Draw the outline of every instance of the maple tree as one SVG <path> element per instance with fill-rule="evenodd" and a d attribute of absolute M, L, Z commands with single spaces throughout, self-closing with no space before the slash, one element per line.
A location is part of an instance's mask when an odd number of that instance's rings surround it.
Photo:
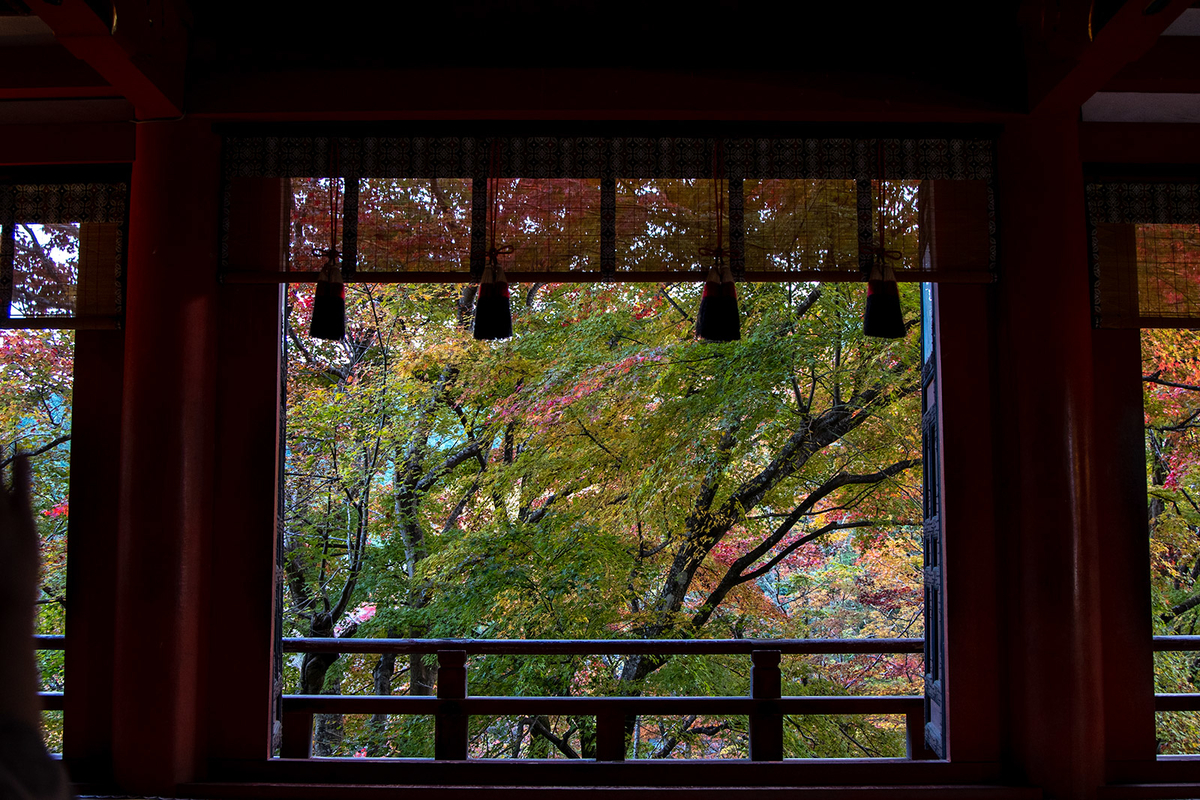
<path fill-rule="evenodd" d="M 474 342 L 469 331 L 473 284 L 349 285 L 347 338 L 331 344 L 306 338 L 311 289 L 289 289 L 285 553 L 288 632 L 302 635 L 530 638 L 856 636 L 921 635 L 919 408 L 920 350 L 915 286 L 904 289 L 911 330 L 902 341 L 869 340 L 861 335 L 861 285 L 768 283 L 740 285 L 744 339 L 725 345 L 694 341 L 698 284 L 544 283 L 513 285 L 514 339 L 498 343 Z M 746 692 L 749 665 L 736 657 L 616 658 L 486 657 L 471 662 L 472 692 L 489 694 L 730 694 Z M 469 250 L 469 182 L 362 180 L 359 269 L 444 269 Z M 513 180 L 500 187 L 500 236 L 526 270 L 575 268 L 592 251 L 599 199 L 593 182 Z M 708 225 L 694 182 L 619 182 L 618 232 L 626 264 L 643 269 L 685 265 Z M 303 656 L 293 660 L 288 686 L 299 692 L 432 693 L 437 678 L 430 658 Z M 786 658 L 787 694 L 910 691 L 920 682 L 920 658 L 861 657 Z M 484 755 L 587 757 L 595 748 L 591 718 L 475 720 L 473 752 Z M 320 716 L 313 749 L 318 754 L 427 755 L 429 721 L 416 718 L 353 719 Z M 789 751 L 799 755 L 902 755 L 902 724 L 860 718 L 789 718 Z M 640 720 L 629 732 L 641 756 L 745 752 L 744 721 L 696 718 Z M 328 180 L 295 180 L 292 254 L 298 268 L 328 245 Z M 845 196 L 799 180 L 779 203 L 825 204 L 824 216 L 855 215 Z M 914 193 L 896 192 L 894 239 L 915 252 Z M 814 257 L 853 265 L 857 257 L 826 244 Z M 778 220 L 771 208 L 746 221 L 749 230 Z"/>

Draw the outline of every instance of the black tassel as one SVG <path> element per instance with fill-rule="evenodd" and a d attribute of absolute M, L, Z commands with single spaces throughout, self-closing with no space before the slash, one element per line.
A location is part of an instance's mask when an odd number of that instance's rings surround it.
<path fill-rule="evenodd" d="M 510 306 L 508 282 L 502 269 L 497 264 L 489 264 L 485 269 L 477 294 L 473 324 L 473 335 L 476 340 L 493 340 L 506 339 L 512 336 L 512 322 Z"/>
<path fill-rule="evenodd" d="M 696 335 L 703 340 L 713 342 L 725 342 L 740 340 L 740 316 L 737 301 L 736 287 L 730 269 L 721 263 L 709 270 L 703 290 L 696 320 Z"/>
<path fill-rule="evenodd" d="M 327 261 L 320 271 L 316 285 L 309 333 L 311 337 L 329 340 L 342 340 L 345 335 L 345 286 L 335 250 L 327 252 Z"/>
<path fill-rule="evenodd" d="M 863 320 L 863 333 L 867 336 L 892 339 L 903 338 L 906 332 L 898 289 L 898 284 L 890 267 L 886 267 L 873 269 L 868 284 L 868 291 Z"/>

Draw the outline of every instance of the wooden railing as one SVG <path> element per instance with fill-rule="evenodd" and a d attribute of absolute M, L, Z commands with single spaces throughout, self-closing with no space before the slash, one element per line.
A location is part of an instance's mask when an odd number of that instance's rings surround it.
<path fill-rule="evenodd" d="M 915 759 L 937 758 L 925 745 L 923 697 L 917 696 L 781 696 L 780 658 L 785 654 L 877 654 L 922 653 L 922 639 L 790 640 L 465 640 L 284 638 L 284 652 L 358 654 L 438 654 L 437 696 L 284 695 L 282 758 L 310 758 L 314 714 L 431 714 L 435 719 L 434 758 L 440 760 L 466 760 L 469 747 L 468 720 L 471 715 L 560 714 L 595 716 L 597 761 L 623 761 L 625 756 L 625 719 L 631 715 L 660 714 L 674 715 L 695 714 L 749 717 L 749 758 L 754 761 L 779 761 L 783 759 L 783 716 L 825 714 L 888 714 L 905 716 L 908 758 Z M 616 655 L 745 654 L 751 656 L 751 683 L 749 696 L 713 697 L 505 697 L 471 696 L 468 691 L 467 656 L 491 654 L 540 655 Z"/>
<path fill-rule="evenodd" d="M 1200 693 L 1173 693 L 1155 695 L 1155 712 L 1178 711 L 1200 711 Z M 1154 636 L 1153 641 L 1153 652 L 1177 652 L 1200 651 L 1200 636 Z"/>
<path fill-rule="evenodd" d="M 62 651 L 66 650 L 66 637 L 59 635 L 39 635 L 34 637 L 36 650 Z M 64 692 L 39 692 L 43 710 L 48 711 L 62 711 L 64 707 Z"/>
<path fill-rule="evenodd" d="M 924 746 L 923 701 L 920 696 L 818 696 L 782 697 L 779 658 L 785 654 L 897 654 L 922 652 L 922 639 L 787 640 L 439 640 L 284 638 L 284 652 L 359 654 L 438 654 L 439 672 L 437 697 L 309 695 L 284 695 L 282 757 L 307 759 L 311 754 L 313 715 L 320 713 L 351 714 L 422 714 L 435 716 L 435 759 L 466 759 L 468 716 L 523 713 L 594 715 L 597 720 L 597 757 L 604 762 L 624 760 L 624 718 L 632 714 L 701 714 L 744 715 L 750 717 L 750 759 L 781 760 L 783 714 L 904 714 L 908 757 L 914 759 L 937 758 Z M 750 696 L 739 697 L 502 697 L 470 696 L 467 690 L 466 657 L 491 654 L 550 655 L 601 655 L 750 654 L 752 661 Z M 1154 711 L 1200 711 L 1200 693 L 1156 693 Z M 1154 636 L 1153 652 L 1200 652 L 1200 636 Z M 66 637 L 41 635 L 34 637 L 37 650 L 66 650 Z M 64 707 L 64 692 L 40 692 L 44 710 L 61 711 Z"/>

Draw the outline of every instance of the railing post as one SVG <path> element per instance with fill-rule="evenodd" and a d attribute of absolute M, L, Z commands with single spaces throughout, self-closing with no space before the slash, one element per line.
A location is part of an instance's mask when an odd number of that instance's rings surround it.
<path fill-rule="evenodd" d="M 783 757 L 783 724 L 779 706 L 776 702 L 781 696 L 780 652 L 775 650 L 756 650 L 751 653 L 752 662 L 751 677 L 751 697 L 761 702 L 756 703 L 754 712 L 750 717 L 750 758 L 754 761 L 781 761 Z"/>
<path fill-rule="evenodd" d="M 601 712 L 596 715 L 597 731 L 597 761 L 623 761 L 625 757 L 625 726 L 626 714 L 617 712 Z"/>
<path fill-rule="evenodd" d="M 925 716 L 923 707 L 919 707 L 913 710 L 909 710 L 905 715 L 906 725 L 906 749 L 907 757 L 911 760 L 924 760 L 937 759 L 938 755 L 927 746 L 925 735 Z"/>
<path fill-rule="evenodd" d="M 435 718 L 435 760 L 466 760 L 468 747 L 468 718 L 463 712 L 459 700 L 467 698 L 466 652 L 458 650 L 438 651 L 437 697 L 441 700 Z"/>
<path fill-rule="evenodd" d="M 295 758 L 302 759 L 311 758 L 311 750 L 314 715 L 309 712 L 285 710 L 282 716 L 282 734 L 280 746 L 280 757 L 285 758 Z"/>

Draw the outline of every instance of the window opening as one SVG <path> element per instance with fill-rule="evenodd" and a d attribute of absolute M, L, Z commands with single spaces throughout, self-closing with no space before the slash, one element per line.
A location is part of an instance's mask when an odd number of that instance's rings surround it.
<path fill-rule="evenodd" d="M 1160 755 L 1200 754 L 1200 703 L 1195 702 L 1200 650 L 1194 639 L 1198 605 L 1196 581 L 1200 574 L 1200 514 L 1197 510 L 1196 416 L 1200 411 L 1200 344 L 1196 288 L 1200 262 L 1200 184 L 1185 181 L 1159 182 L 1096 181 L 1086 185 L 1093 291 L 1093 323 L 1098 327 L 1140 328 L 1152 613 L 1157 746 Z"/>
<path fill-rule="evenodd" d="M 1200 619 L 1200 511 L 1200 457 L 1197 416 L 1200 412 L 1200 331 L 1177 329 L 1145 329 L 1141 336 L 1153 622 L 1156 636 L 1196 636 Z M 1186 650 L 1155 653 L 1155 692 L 1163 694 L 1200 692 L 1200 653 Z M 1159 753 L 1164 755 L 1200 753 L 1200 711 L 1158 711 L 1156 725 Z"/>
<path fill-rule="evenodd" d="M 364 639 L 863 638 L 919 639 L 923 633 L 920 288 L 902 286 L 911 334 L 893 343 L 861 336 L 862 285 L 803 281 L 739 284 L 745 334 L 739 344 L 707 345 L 691 340 L 700 283 L 514 283 L 514 339 L 491 346 L 469 337 L 471 283 L 374 284 L 366 277 L 347 286 L 348 336 L 338 343 L 306 337 L 311 285 L 290 285 L 285 326 L 288 374 L 284 501 L 285 635 Z M 491 654 L 469 656 L 470 694 L 583 699 L 596 696 L 747 696 L 751 661 L 743 654 Z M 294 653 L 285 656 L 284 693 L 429 696 L 440 688 L 435 655 Z M 925 667 L 909 644 L 906 651 L 784 655 L 781 665 L 784 695 L 920 695 Z M 465 223 L 465 184 L 447 214 L 426 179 L 362 180 L 359 212 L 360 267 L 390 262 L 370 252 L 371 230 L 406 230 L 413 242 L 445 242 Z M 597 757 L 599 717 L 557 709 L 543 714 L 482 714 L 470 717 L 470 757 Z M 782 726 L 786 757 L 904 757 L 907 714 L 884 704 L 877 713 L 788 715 Z M 746 757 L 749 745 L 745 714 L 654 714 L 626 722 L 625 758 Z M 431 757 L 436 739 L 429 715 L 318 713 L 312 732 L 313 755 Z M 697 181 L 616 183 L 618 270 L 630 251 L 663 252 L 682 233 L 656 217 L 663 203 L 683 204 Z M 307 207 L 327 208 L 328 180 L 293 179 L 292 264 L 327 246 L 328 226 L 306 223 Z M 531 223 L 512 221 L 510 234 L 575 259 L 573 247 L 598 238 L 561 237 L 538 208 Z M 907 194 L 913 222 L 888 233 L 916 251 L 915 192 Z M 562 191 L 562 182 L 522 180 L 518 188 L 534 197 Z M 755 235 L 772 215 L 761 193 L 750 208 Z M 433 264 L 432 245 L 412 245 L 410 261 Z M 623 220 L 642 219 L 622 245 Z M 404 199 L 386 207 L 369 199 L 390 194 Z M 675 209 L 684 220 L 704 209 Z M 695 200 L 711 202 L 711 183 Z M 832 202 L 813 190 L 808 202 Z"/>
<path fill-rule="evenodd" d="M 37 654 L 43 698 L 43 734 L 51 752 L 62 752 L 66 598 L 75 334 L 77 328 L 118 326 L 123 305 L 123 260 L 127 184 L 95 174 L 95 182 L 45 182 L 41 173 L 17 171 L 11 181 L 28 176 L 30 181 L 0 183 L 0 463 L 6 468 L 19 451 L 29 455 L 32 474 L 32 504 L 39 537 L 42 567 L 35 632 L 39 637 Z"/>
<path fill-rule="evenodd" d="M 935 324 L 934 294 L 932 284 L 921 284 L 922 334 L 922 417 L 923 487 L 923 573 L 925 630 L 924 657 L 925 739 L 938 756 L 945 757 L 946 712 L 944 682 L 943 602 L 941 501 L 940 482 L 940 452 Z"/>
<path fill-rule="evenodd" d="M 65 636 L 66 589 L 72 392 L 74 356 L 74 330 L 2 330 L 0 334 L 0 435 L 4 444 L 0 464 L 7 468 L 17 450 L 29 454 L 32 473 L 32 505 L 39 538 L 42 569 L 40 578 L 35 633 L 43 637 Z M 62 752 L 63 723 L 60 696 L 65 688 L 62 648 L 52 640 L 43 640 L 37 655 L 41 679 L 40 690 L 54 695 L 47 703 L 53 710 L 43 711 L 43 733 L 50 752 Z"/>

